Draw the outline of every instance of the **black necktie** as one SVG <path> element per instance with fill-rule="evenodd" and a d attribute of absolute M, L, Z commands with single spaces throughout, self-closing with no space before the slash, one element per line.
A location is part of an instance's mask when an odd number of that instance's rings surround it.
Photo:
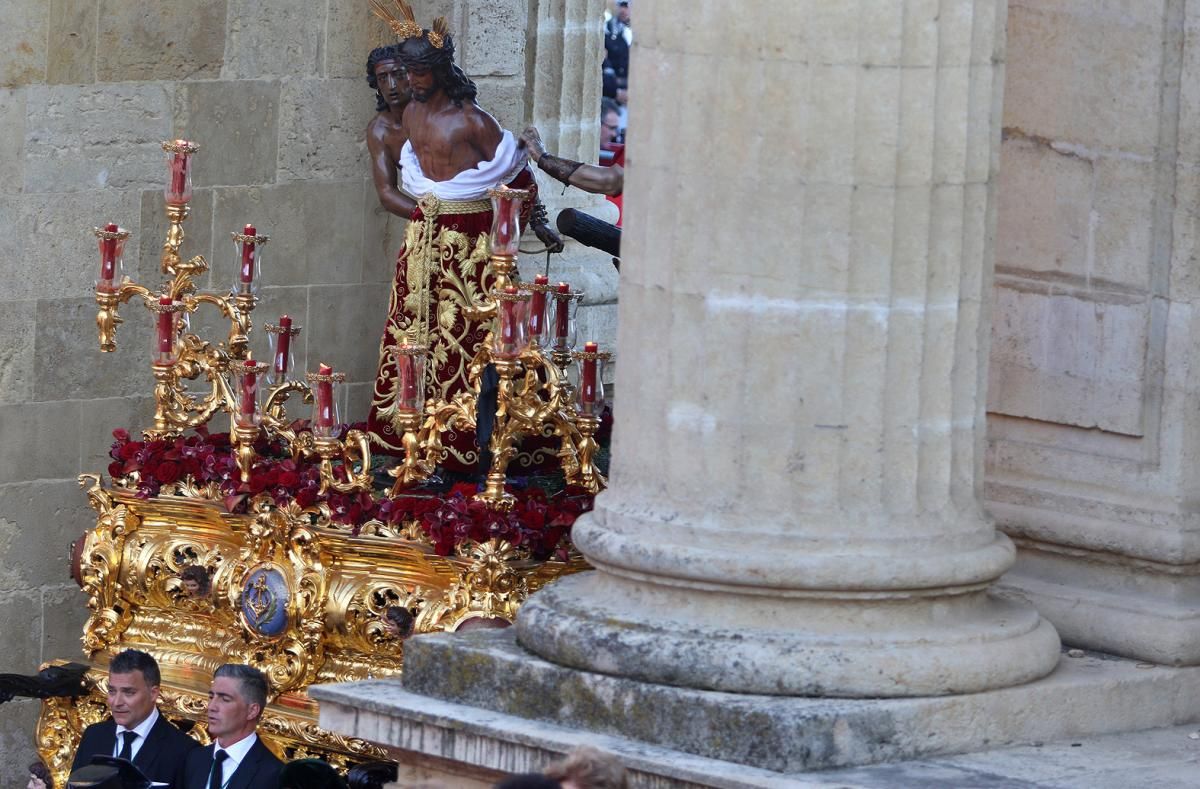
<path fill-rule="evenodd" d="M 121 733 L 123 743 L 118 758 L 132 761 L 132 745 L 139 735 L 133 731 L 125 731 Z"/>
<path fill-rule="evenodd" d="M 209 789 L 221 789 L 223 783 L 222 778 L 223 770 L 222 763 L 227 758 L 227 754 L 224 750 L 216 749 L 213 758 L 213 764 L 208 785 Z"/>

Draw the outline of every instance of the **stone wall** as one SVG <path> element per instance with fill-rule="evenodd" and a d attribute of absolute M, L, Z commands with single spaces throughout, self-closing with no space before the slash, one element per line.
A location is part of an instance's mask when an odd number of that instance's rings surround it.
<path fill-rule="evenodd" d="M 266 248 L 258 324 L 288 311 L 304 329 L 296 349 L 296 363 L 310 368 L 327 361 L 350 376 L 352 418 L 365 416 L 381 325 L 404 223 L 380 211 L 370 180 L 362 131 L 373 113 L 374 97 L 364 80 L 367 53 L 391 38 L 363 0 L 326 0 L 301 4 L 280 0 L 187 0 L 149 5 L 131 0 L 8 0 L 0 32 L 0 245 L 0 436 L 0 629 L 11 636 L 0 671 L 29 672 L 45 659 L 78 657 L 85 601 L 67 577 L 66 548 L 91 520 L 75 476 L 104 469 L 113 427 L 144 427 L 150 418 L 149 316 L 136 304 L 124 307 L 116 354 L 100 354 L 96 341 L 92 287 L 98 260 L 91 227 L 114 220 L 132 232 L 125 263 L 129 275 L 153 287 L 159 283 L 158 258 L 166 227 L 161 192 L 165 169 L 159 141 L 184 136 L 203 146 L 195 161 L 195 194 L 183 254 L 203 254 L 213 266 L 207 286 L 225 289 L 234 269 L 229 232 L 250 221 L 273 238 Z M 540 40 L 537 19 L 584 12 L 599 19 L 599 0 L 426 0 L 415 4 L 424 24 L 444 13 L 456 34 L 459 60 L 480 87 L 480 102 L 517 132 L 531 116 L 532 90 L 526 80 L 527 44 Z M 17 786 L 29 759 L 36 704 L 18 701 L 0 708 L 0 786 Z M 588 51 L 571 53 L 564 68 L 598 67 L 601 36 L 582 37 Z M 222 321 L 200 314 L 197 323 L 224 333 Z M 595 149 L 595 128 L 575 141 Z M 265 337 L 258 336 L 255 355 L 265 356 Z"/>
<path fill-rule="evenodd" d="M 1200 149 L 1195 132 L 1200 111 L 1200 11 L 1180 0 L 1128 3 L 1103 0 L 1010 3 L 990 383 L 988 505 L 1021 550 L 1017 569 L 1005 580 L 1014 592 L 1031 598 L 1060 631 L 1064 641 L 1165 663 L 1200 663 L 1200 613 L 1195 468 L 1200 445 L 1197 439 L 1196 312 L 1200 289 L 1195 272 Z"/>

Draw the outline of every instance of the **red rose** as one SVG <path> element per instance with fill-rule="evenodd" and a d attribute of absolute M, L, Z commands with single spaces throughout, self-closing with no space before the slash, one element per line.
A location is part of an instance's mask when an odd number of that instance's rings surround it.
<path fill-rule="evenodd" d="M 128 441 L 130 436 L 127 430 L 119 428 L 112 430 L 112 434 L 115 440 L 123 442 Z"/>
<path fill-rule="evenodd" d="M 179 465 L 172 461 L 164 461 L 154 468 L 152 476 L 161 484 L 168 484 L 176 482 L 181 477 L 181 471 Z"/>

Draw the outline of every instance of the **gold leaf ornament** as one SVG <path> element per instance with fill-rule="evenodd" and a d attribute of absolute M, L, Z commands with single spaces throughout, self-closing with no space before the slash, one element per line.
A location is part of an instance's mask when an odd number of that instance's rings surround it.
<path fill-rule="evenodd" d="M 414 13 L 410 5 L 403 0 L 391 0 L 394 11 L 389 9 L 382 0 L 370 0 L 372 12 L 387 24 L 394 34 L 401 40 L 420 37 L 425 33 L 420 24 L 416 22 Z"/>

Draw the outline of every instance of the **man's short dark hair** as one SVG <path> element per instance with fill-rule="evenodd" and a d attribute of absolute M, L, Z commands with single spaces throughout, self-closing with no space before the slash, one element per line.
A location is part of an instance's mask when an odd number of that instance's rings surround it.
<path fill-rule="evenodd" d="M 151 687 L 159 686 L 161 682 L 161 674 L 156 660 L 150 654 L 134 649 L 127 649 L 113 657 L 109 665 L 109 674 L 124 674 L 136 671 L 141 673 L 147 685 Z"/>
<path fill-rule="evenodd" d="M 214 679 L 221 677 L 231 678 L 237 681 L 244 700 L 251 704 L 257 704 L 261 709 L 265 709 L 269 686 L 266 676 L 259 670 L 249 665 L 229 663 L 221 665 L 214 673 Z"/>

